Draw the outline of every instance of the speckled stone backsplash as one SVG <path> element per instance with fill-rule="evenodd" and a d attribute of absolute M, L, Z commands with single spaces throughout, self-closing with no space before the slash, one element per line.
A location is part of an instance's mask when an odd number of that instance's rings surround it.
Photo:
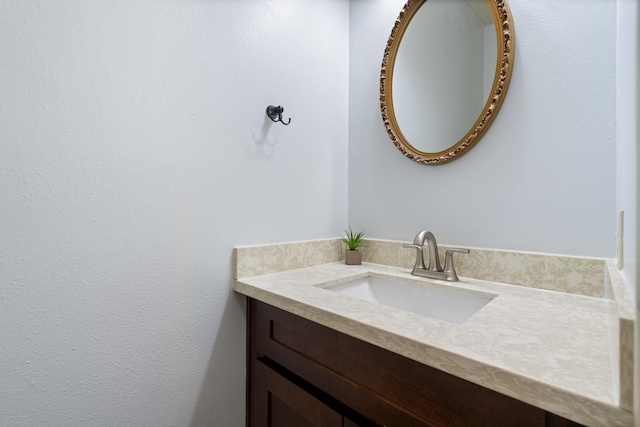
<path fill-rule="evenodd" d="M 633 410 L 634 369 L 634 337 L 635 309 L 633 300 L 623 277 L 615 265 L 615 260 L 606 260 L 606 267 L 605 281 L 608 294 L 607 296 L 615 301 L 616 311 L 609 313 L 609 325 L 614 353 L 613 357 L 618 361 L 612 365 L 618 370 L 617 374 L 620 392 L 620 404 L 621 408 L 631 411 Z"/>
<path fill-rule="evenodd" d="M 324 239 L 318 240 L 247 246 L 239 246 L 234 248 L 235 264 L 235 278 L 237 279 L 301 268 L 343 260 L 344 256 L 341 242 L 337 239 Z"/>
<path fill-rule="evenodd" d="M 471 248 L 470 254 L 454 254 L 454 265 L 459 276 L 477 279 L 596 297 L 602 297 L 607 295 L 605 288 L 605 261 L 602 259 Z M 236 263 L 236 278 L 249 277 L 344 260 L 344 249 L 338 239 L 324 239 L 300 242 L 280 243 L 265 245 L 235 247 Z M 415 251 L 402 246 L 406 242 L 372 239 L 367 239 L 363 249 L 364 261 L 403 268 L 412 268 L 415 262 Z M 439 246 L 440 258 L 444 263 L 444 255 L 449 246 Z"/>
<path fill-rule="evenodd" d="M 597 297 L 605 296 L 604 279 L 605 263 L 603 259 L 542 254 L 497 250 L 471 248 L 470 254 L 454 254 L 454 265 L 459 276 L 483 280 L 526 286 L 536 288 Z M 415 250 L 402 247 L 405 242 L 370 239 L 364 251 L 364 259 L 369 262 L 406 268 L 412 268 L 416 258 Z M 444 263 L 444 255 L 449 246 L 438 246 L 441 262 Z"/>

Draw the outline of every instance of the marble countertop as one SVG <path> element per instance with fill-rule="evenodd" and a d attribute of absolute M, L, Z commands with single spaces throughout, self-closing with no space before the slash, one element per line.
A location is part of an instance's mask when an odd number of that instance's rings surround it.
<path fill-rule="evenodd" d="M 631 426 L 632 414 L 619 408 L 619 386 L 616 380 L 608 319 L 616 309 L 613 300 L 550 291 L 464 278 L 452 283 L 419 278 L 410 275 L 410 270 L 370 263 L 359 266 L 348 266 L 339 261 L 310 267 L 238 279 L 233 287 L 235 291 L 412 359 L 570 419 L 589 426 Z M 341 295 L 321 287 L 331 284 L 368 275 L 384 275 L 425 282 L 433 282 L 457 288 L 491 293 L 499 295 L 464 323 L 459 325 Z"/>

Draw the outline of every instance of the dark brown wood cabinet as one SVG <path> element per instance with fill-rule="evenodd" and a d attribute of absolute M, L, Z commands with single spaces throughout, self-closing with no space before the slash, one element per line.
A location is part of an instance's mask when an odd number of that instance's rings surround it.
<path fill-rule="evenodd" d="M 247 424 L 251 427 L 344 426 L 387 426 L 416 427 L 497 426 L 501 427 L 556 426 L 574 427 L 578 424 L 517 400 L 422 364 L 269 305 L 249 298 L 247 308 L 247 370 Z"/>
<path fill-rule="evenodd" d="M 343 416 L 328 406 L 320 400 L 291 381 L 284 375 L 262 363 L 256 363 L 251 371 L 255 378 L 254 385 L 254 397 L 255 417 L 254 421 L 256 425 L 289 426 L 311 426 L 343 427 Z"/>

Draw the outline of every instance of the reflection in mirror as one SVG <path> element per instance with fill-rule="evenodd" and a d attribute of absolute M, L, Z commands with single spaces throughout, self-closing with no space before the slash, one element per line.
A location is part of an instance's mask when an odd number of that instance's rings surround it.
<path fill-rule="evenodd" d="M 409 0 L 397 20 L 387 44 L 381 74 L 381 105 L 384 122 L 390 137 L 403 154 L 419 163 L 430 164 L 446 163 L 462 155 L 476 143 L 490 124 L 502 103 L 510 79 L 513 54 L 513 32 L 508 8 L 504 0 Z"/>
<path fill-rule="evenodd" d="M 429 0 L 420 7 L 402 38 L 394 65 L 393 82 L 394 90 L 393 103 L 399 127 L 406 138 L 417 150 L 425 152 L 440 152 L 463 138 L 479 116 L 487 99 L 494 78 L 496 59 L 496 32 L 490 10 L 484 0 Z M 485 64 L 489 64 L 488 76 L 485 73 Z"/>

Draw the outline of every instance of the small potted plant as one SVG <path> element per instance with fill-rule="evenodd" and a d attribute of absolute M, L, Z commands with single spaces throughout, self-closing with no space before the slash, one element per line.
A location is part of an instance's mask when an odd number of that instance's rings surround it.
<path fill-rule="evenodd" d="M 341 242 L 346 246 L 345 255 L 345 264 L 350 265 L 360 265 L 362 262 L 362 252 L 358 249 L 364 245 L 364 230 L 355 234 L 352 230 L 350 226 L 348 229 L 345 229 L 345 235 L 340 237 Z"/>

